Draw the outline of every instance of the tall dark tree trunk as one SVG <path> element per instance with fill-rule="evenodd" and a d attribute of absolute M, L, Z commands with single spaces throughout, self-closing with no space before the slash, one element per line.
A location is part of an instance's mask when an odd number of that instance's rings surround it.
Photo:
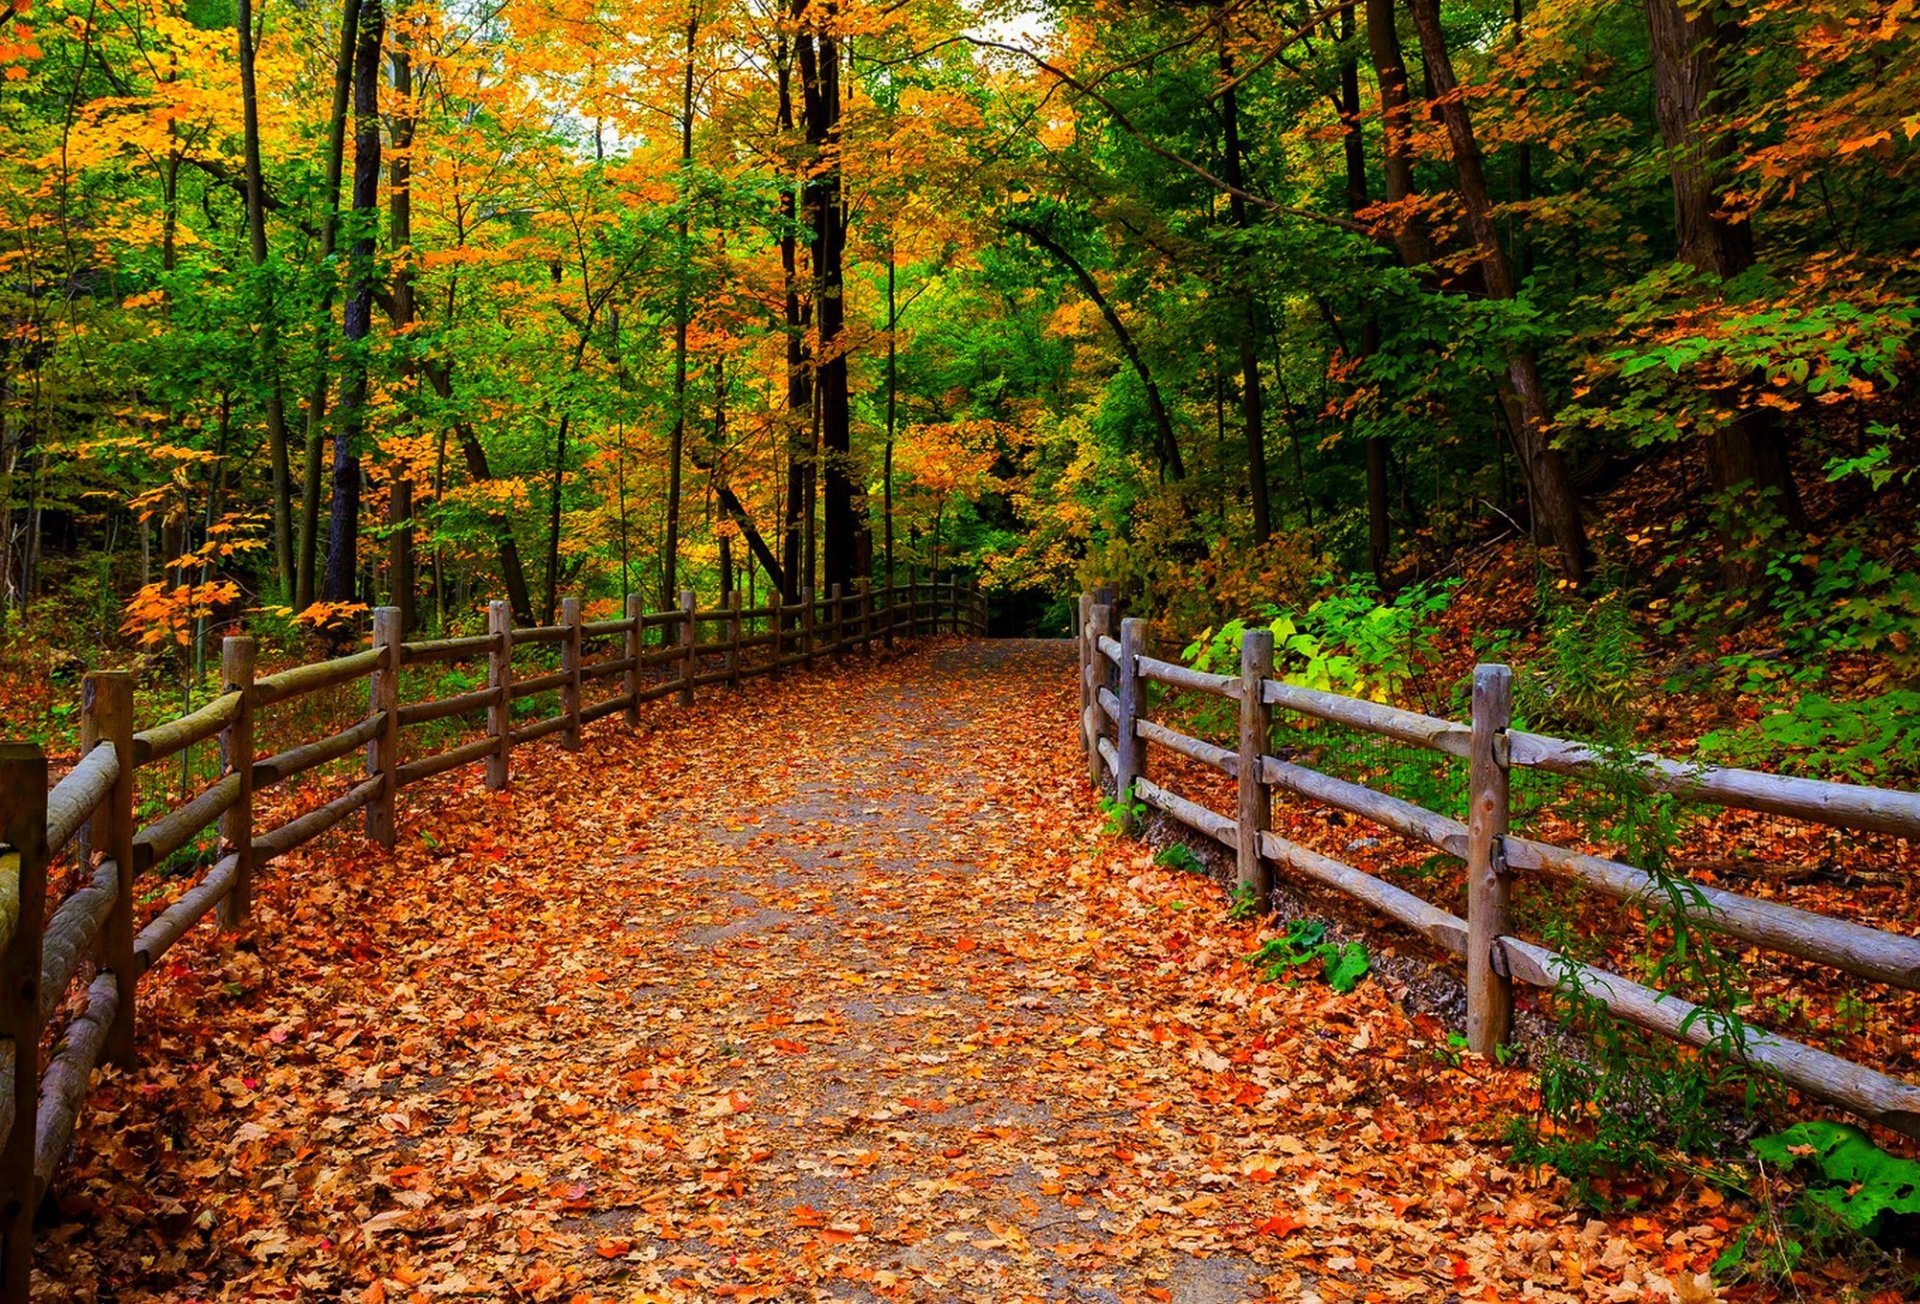
<path fill-rule="evenodd" d="M 1412 115 L 1409 85 L 1393 0 L 1366 0 L 1367 39 L 1380 92 L 1383 145 L 1383 173 L 1386 201 L 1401 206 L 1415 195 L 1412 140 Z M 1408 215 L 1394 220 L 1391 237 L 1403 263 L 1412 269 L 1430 263 L 1433 254 L 1423 224 Z"/>
<path fill-rule="evenodd" d="M 370 333 L 375 271 L 374 260 L 381 159 L 381 123 L 378 100 L 384 16 L 381 0 L 360 0 L 354 74 L 355 167 L 352 194 L 353 241 L 343 331 L 347 354 L 339 427 L 335 435 L 328 549 L 323 596 L 330 602 L 352 601 L 355 593 L 361 474 L 358 445 L 364 433 L 369 381 L 366 343 Z"/>
<path fill-rule="evenodd" d="M 1668 155 L 1678 259 L 1718 282 L 1745 272 L 1756 261 L 1751 223 L 1730 217 L 1725 192 L 1736 142 L 1729 128 L 1715 124 L 1736 106 L 1735 92 L 1721 81 L 1725 52 L 1738 48 L 1741 33 L 1737 17 L 1725 4 L 1713 3 L 1697 9 L 1674 0 L 1644 0 L 1650 36 L 1656 114 Z M 1730 421 L 1706 437 L 1705 459 L 1710 483 L 1727 509 L 1764 512 L 1767 498 L 1797 530 L 1806 528 L 1805 513 L 1789 463 L 1785 437 L 1771 408 L 1729 396 L 1728 405 L 1739 409 Z M 1756 559 L 1731 556 L 1752 523 L 1729 519 L 1722 534 L 1728 553 L 1723 563 L 1723 582 L 1741 588 L 1761 578 Z"/>
<path fill-rule="evenodd" d="M 694 55 L 700 21 L 697 6 L 690 15 L 686 27 L 686 60 L 683 72 L 681 108 L 677 236 L 677 285 L 675 315 L 674 422 L 670 433 L 667 504 L 662 561 L 662 610 L 670 610 L 678 605 L 678 560 L 683 462 L 685 449 L 690 299 L 687 262 L 690 257 L 691 170 L 693 145 Z"/>
<path fill-rule="evenodd" d="M 322 455 L 330 377 L 329 347 L 334 284 L 329 271 L 325 276 L 320 307 L 317 351 L 314 379 L 306 410 L 304 472 L 294 605 L 302 609 L 311 604 L 315 596 L 322 469 Z M 344 170 L 346 120 L 352 91 L 360 0 L 343 0 L 333 95 L 330 109 L 327 178 L 318 252 L 322 267 L 329 265 L 337 243 L 340 187 Z"/>
<path fill-rule="evenodd" d="M 390 62 L 392 86 L 397 104 L 392 127 L 393 156 L 389 169 L 389 243 L 398 260 L 392 284 L 392 320 L 399 331 L 410 329 L 416 314 L 411 244 L 411 150 L 415 128 L 410 42 L 403 24 L 397 26 Z M 416 623 L 416 532 L 413 522 L 414 498 L 410 464 L 400 461 L 395 464 L 390 485 L 388 536 L 390 602 L 400 610 L 402 632 L 412 632 Z M 411 379 L 415 371 L 411 360 L 402 364 L 402 376 Z"/>
<path fill-rule="evenodd" d="M 1578 502 L 1559 451 L 1551 443 L 1550 414 L 1536 359 L 1529 350 L 1517 347 L 1508 350 L 1508 375 L 1516 400 L 1515 444 L 1532 494 L 1534 515 L 1550 537 L 1564 576 L 1576 583 L 1585 582 L 1589 561 L 1586 533 Z M 1516 292 L 1497 229 L 1482 160 L 1467 107 L 1456 79 L 1440 19 L 1438 0 L 1409 0 L 1426 59 L 1432 97 L 1447 128 L 1461 200 L 1490 299 L 1513 300 Z"/>
<path fill-rule="evenodd" d="M 268 249 L 265 222 L 265 196 L 261 161 L 252 0 L 237 0 L 236 22 L 243 119 L 245 190 L 250 259 L 262 282 L 259 347 L 272 479 L 272 524 L 274 556 L 283 592 L 290 601 L 296 589 L 288 429 L 280 380 L 277 304 L 267 269 Z"/>
<path fill-rule="evenodd" d="M 1343 126 L 1343 149 L 1347 198 L 1350 211 L 1359 215 L 1370 203 L 1364 143 L 1361 132 L 1360 97 L 1357 53 L 1346 53 L 1340 63 L 1340 109 Z M 1367 477 L 1367 513 L 1370 563 L 1376 579 L 1384 581 L 1391 542 L 1387 479 L 1387 451 L 1384 436 L 1369 433 L 1365 441 Z M 1374 304 L 1366 305 L 1359 351 L 1364 358 L 1378 352 L 1380 345 L 1379 320 Z M 1351 7 L 1341 15 L 1341 35 L 1350 51 L 1356 22 Z"/>
<path fill-rule="evenodd" d="M 801 74 L 809 171 L 804 190 L 811 234 L 817 332 L 817 400 L 822 492 L 822 585 L 840 584 L 850 591 L 855 580 L 857 523 L 851 460 L 849 387 L 844 335 L 844 250 L 846 234 L 840 130 L 840 38 L 836 30 L 837 3 L 823 0 L 817 8 L 801 0 L 798 6 L 811 23 L 800 28 L 796 40 Z"/>
<path fill-rule="evenodd" d="M 886 370 L 885 436 L 883 472 L 884 585 L 890 590 L 894 582 L 894 495 L 893 472 L 895 443 L 897 432 L 898 363 L 897 333 L 899 313 L 896 292 L 896 249 L 890 231 L 887 252 L 887 302 L 888 344 Z"/>
<path fill-rule="evenodd" d="M 811 308 L 801 293 L 798 260 L 798 206 L 799 166 L 793 162 L 782 179 L 780 194 L 780 253 L 782 262 L 786 369 L 786 483 L 782 529 L 782 598 L 789 603 L 797 601 L 802 580 L 803 511 L 807 508 L 811 450 L 813 395 L 806 343 L 811 324 Z M 793 52 L 783 35 L 776 50 L 777 86 L 777 123 L 783 143 L 791 140 L 795 127 L 792 91 Z M 796 0 L 796 15 L 805 0 Z"/>
<path fill-rule="evenodd" d="M 1264 407 L 1258 359 L 1258 306 L 1244 267 L 1235 269 L 1238 322 L 1237 341 L 1242 375 L 1241 403 L 1255 541 L 1265 543 L 1273 532 L 1264 433 Z M 1250 215 L 1244 198 L 1245 182 L 1236 89 L 1231 89 L 1235 76 L 1234 63 L 1223 33 L 1218 66 L 1227 90 L 1219 97 L 1224 139 L 1223 178 L 1234 188 L 1229 198 L 1230 214 L 1234 227 L 1243 232 L 1250 228 Z"/>

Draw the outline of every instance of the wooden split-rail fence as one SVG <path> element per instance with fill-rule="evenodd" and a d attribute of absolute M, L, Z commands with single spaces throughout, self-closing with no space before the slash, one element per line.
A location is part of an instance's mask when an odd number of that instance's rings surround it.
<path fill-rule="evenodd" d="M 364 809 L 366 836 L 389 848 L 395 843 L 396 795 L 405 786 L 463 765 L 485 763 L 488 789 L 507 787 L 514 748 L 557 733 L 565 748 L 578 749 L 583 725 L 618 713 L 637 724 L 642 703 L 669 696 L 690 707 L 700 687 L 741 682 L 929 633 L 984 633 L 987 609 L 979 592 L 957 580 L 831 592 L 829 597 L 743 609 L 737 591 L 727 607 L 702 611 L 685 591 L 676 610 L 649 613 L 631 596 L 621 618 L 583 622 L 578 599 L 565 599 L 560 624 L 514 629 L 506 603 L 492 602 L 486 635 L 403 642 L 397 608 L 375 609 L 368 649 L 256 678 L 254 640 L 229 636 L 222 648 L 223 694 L 190 714 L 136 731 L 131 672 L 96 672 L 83 681 L 80 758 L 49 792 L 47 761 L 38 745 L 0 743 L 0 1269 L 5 1304 L 25 1304 L 30 1292 L 34 1214 L 66 1150 L 97 1063 L 134 1064 L 139 983 L 183 934 L 215 908 L 224 928 L 247 920 L 254 874 L 265 864 Z M 368 712 L 345 730 L 266 756 L 257 755 L 254 730 L 261 713 L 297 698 L 362 679 L 371 685 Z M 221 777 L 143 828 L 135 826 L 135 772 L 215 737 L 221 742 Z M 361 748 L 366 773 L 334 799 L 267 831 L 254 828 L 255 796 Z M 218 823 L 217 857 L 198 881 L 136 927 L 136 884 Z M 485 662 L 487 687 L 437 700 L 400 701 L 401 669 L 416 665 Z M 484 737 L 402 764 L 400 731 L 429 722 L 483 717 Z M 48 865 L 76 845 L 81 885 L 56 903 L 48 901 Z M 512 703 L 539 694 L 558 694 L 560 714 L 515 726 Z M 558 647 L 558 670 L 516 675 L 515 650 Z M 75 977 L 89 958 L 98 970 L 49 1045 Z M 617 678 L 616 692 L 589 703 L 589 689 Z M 589 661 L 587 649 L 608 644 L 616 654 Z"/>
<path fill-rule="evenodd" d="M 1511 728 L 1511 672 L 1505 665 L 1479 665 L 1472 676 L 1471 720 L 1464 724 L 1276 679 L 1272 632 L 1254 628 L 1243 635 L 1238 676 L 1207 673 L 1149 656 L 1147 621 L 1116 618 L 1111 589 L 1080 598 L 1081 726 L 1090 782 L 1149 806 L 1234 851 L 1238 883 L 1264 905 L 1276 866 L 1356 899 L 1465 962 L 1468 1040 L 1472 1050 L 1488 1055 L 1509 1039 L 1516 982 L 1551 991 L 1576 988 L 1624 1020 L 1692 1046 L 1734 1052 L 1797 1090 L 1910 1136 L 1920 1136 L 1920 1087 L 1553 952 L 1514 934 L 1510 908 L 1513 879 L 1522 873 L 1573 882 L 1627 902 L 1656 899 L 1661 889 L 1654 876 L 1633 865 L 1511 834 L 1509 774 L 1522 768 L 1673 795 L 1680 799 L 1920 841 L 1920 793 L 1676 762 L 1650 753 L 1621 757 L 1582 743 Z M 1920 991 L 1920 939 L 1699 884 L 1687 885 L 1697 924 L 1718 933 L 1900 988 Z M 1464 822 L 1270 754 L 1270 735 L 1276 708 L 1329 722 L 1468 763 L 1468 817 Z M 1274 834 L 1270 828 L 1271 794 L 1276 790 L 1344 811 L 1466 862 L 1467 915 L 1464 919 L 1398 886 Z M 1237 747 L 1215 745 L 1148 718 L 1148 685 L 1156 683 L 1238 703 Z M 1149 779 L 1149 743 L 1217 769 L 1237 782 L 1237 811 L 1228 817 Z"/>

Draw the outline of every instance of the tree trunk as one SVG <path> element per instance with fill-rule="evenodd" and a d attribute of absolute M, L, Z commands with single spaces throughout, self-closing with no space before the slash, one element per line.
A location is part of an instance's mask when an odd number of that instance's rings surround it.
<path fill-rule="evenodd" d="M 1055 258 L 1072 274 L 1085 295 L 1098 309 L 1114 334 L 1123 354 L 1142 383 L 1157 435 L 1156 450 L 1163 472 L 1177 482 L 1184 478 L 1185 471 L 1172 423 L 1161 393 L 1139 350 L 1132 334 L 1086 267 L 1068 250 L 1044 231 L 1018 222 L 1008 222 L 1009 229 L 1022 235 Z"/>
<path fill-rule="evenodd" d="M 391 130 L 394 152 L 389 168 L 389 244 L 397 259 L 392 282 L 392 320 L 397 330 L 408 330 L 416 317 L 411 229 L 411 151 L 415 126 L 409 38 L 403 24 L 397 26 L 390 64 L 392 86 L 397 103 Z M 414 498 L 410 464 L 401 459 L 393 466 L 389 494 L 389 571 L 390 603 L 399 609 L 402 634 L 413 632 L 416 624 L 416 532 L 413 522 Z M 402 377 L 411 378 L 415 368 L 411 360 L 402 362 Z"/>
<path fill-rule="evenodd" d="M 236 22 L 243 117 L 245 196 L 251 262 L 261 280 L 264 297 L 260 319 L 259 355 L 266 391 L 264 402 L 272 476 L 272 522 L 274 557 L 283 591 L 290 601 L 296 589 L 288 435 L 280 377 L 277 306 L 266 270 L 268 251 L 265 223 L 265 197 L 261 163 L 252 4 L 250 0 L 237 0 Z"/>
<path fill-rule="evenodd" d="M 1656 114 L 1668 155 L 1678 259 L 1719 282 L 1744 273 L 1755 261 L 1751 224 L 1728 217 L 1725 189 L 1735 144 L 1731 131 L 1713 124 L 1708 115 L 1727 115 L 1732 105 L 1720 79 L 1724 52 L 1738 47 L 1741 34 L 1737 19 L 1723 4 L 1710 4 L 1695 13 L 1676 0 L 1644 0 L 1650 36 Z M 1764 516 L 1768 498 L 1796 529 L 1805 529 L 1806 518 L 1788 460 L 1786 441 L 1772 409 L 1749 402 L 1722 428 L 1707 435 L 1705 459 L 1711 485 L 1733 515 Z M 1732 556 L 1754 522 L 1729 519 L 1723 529 L 1723 583 L 1741 588 L 1761 578 L 1755 559 Z"/>
<path fill-rule="evenodd" d="M 1368 43 L 1379 87 L 1383 133 L 1383 174 L 1386 200 L 1399 206 L 1414 196 L 1411 99 L 1402 46 L 1399 37 L 1393 0 L 1366 0 L 1366 23 Z M 1431 261 L 1432 251 L 1422 224 L 1408 216 L 1395 220 L 1392 238 L 1405 266 L 1422 267 Z"/>
<path fill-rule="evenodd" d="M 1233 274 L 1238 282 L 1238 345 L 1242 378 L 1242 412 L 1255 542 L 1265 543 L 1273 533 L 1264 437 L 1264 411 L 1257 347 L 1258 312 L 1254 293 L 1245 282 L 1245 269 L 1236 267 Z M 1233 190 L 1229 196 L 1230 214 L 1235 227 L 1245 232 L 1251 224 L 1243 194 L 1245 187 L 1236 90 L 1228 88 L 1220 98 L 1224 140 L 1224 175 Z M 1235 75 L 1233 60 L 1223 36 L 1218 63 L 1223 82 L 1231 86 Z"/>
<path fill-rule="evenodd" d="M 819 458 L 824 472 L 822 498 L 823 586 L 853 587 L 857 531 L 851 461 L 848 367 L 844 339 L 844 249 L 846 236 L 840 130 L 840 39 L 835 30 L 837 4 L 825 0 L 813 26 L 802 26 L 797 37 L 810 168 L 805 191 L 811 233 L 817 331 Z M 805 12 L 806 0 L 796 7 Z"/>
<path fill-rule="evenodd" d="M 679 210 L 677 225 L 677 286 L 675 318 L 674 420 L 670 435 L 668 485 L 662 564 L 662 610 L 670 610 L 678 605 L 678 553 L 680 524 L 682 465 L 685 445 L 690 297 L 687 262 L 690 257 L 690 207 L 689 176 L 692 160 L 693 120 L 694 53 L 700 21 L 696 10 L 689 18 L 686 28 L 686 60 L 682 84 Z"/>
<path fill-rule="evenodd" d="M 894 452 L 897 429 L 897 404 L 898 390 L 897 343 L 898 311 L 896 292 L 896 253 L 893 238 L 890 231 L 887 252 L 887 300 L 888 346 L 886 368 L 885 436 L 883 471 L 884 585 L 890 590 L 894 580 L 894 495 L 893 474 Z"/>
<path fill-rule="evenodd" d="M 550 484 L 549 513 L 544 574 L 544 586 L 541 621 L 544 625 L 553 623 L 558 604 L 558 592 L 560 561 L 560 539 L 562 519 L 562 501 L 571 413 L 563 410 L 558 424 Z M 664 560 L 670 568 L 674 561 L 670 553 Z"/>
<path fill-rule="evenodd" d="M 807 355 L 807 338 L 811 323 L 811 307 L 802 300 L 798 267 L 798 167 L 790 167 L 780 189 L 780 249 L 782 261 L 786 358 L 786 433 L 787 469 L 783 532 L 782 600 L 797 602 L 802 578 L 803 511 L 807 502 L 807 483 L 811 461 L 813 393 Z M 777 122 L 783 141 L 790 139 L 795 127 L 792 94 L 792 53 L 783 36 L 777 50 Z"/>
<path fill-rule="evenodd" d="M 1340 68 L 1340 98 L 1347 197 L 1350 211 L 1357 215 L 1370 204 L 1364 144 L 1361 132 L 1360 101 L 1357 55 L 1350 53 L 1342 56 Z M 1387 453 L 1385 437 L 1370 433 L 1365 440 L 1367 479 L 1367 512 L 1370 564 L 1376 580 L 1384 583 L 1391 542 L 1387 481 Z M 1378 352 L 1380 345 L 1379 319 L 1374 306 L 1369 303 L 1361 332 L 1360 355 L 1365 358 Z M 1351 7 L 1341 14 L 1342 41 L 1350 51 L 1356 25 Z"/>
<path fill-rule="evenodd" d="M 523 625 L 534 623 L 530 592 L 511 519 L 497 511 L 489 514 L 489 523 L 496 537 L 503 582 L 506 586 L 509 605 L 516 621 Z M 470 479 L 478 484 L 494 479 L 484 446 L 471 424 L 458 419 L 452 425 Z M 427 379 L 443 401 L 452 397 L 451 376 L 445 365 L 426 364 Z"/>
<path fill-rule="evenodd" d="M 1439 15 L 1438 0 L 1409 0 L 1427 63 L 1432 98 L 1445 123 L 1456 168 L 1460 196 L 1490 299 L 1514 299 L 1515 289 L 1498 234 L 1482 162 L 1466 104 L 1456 80 Z M 1516 446 L 1532 490 L 1535 515 L 1551 539 L 1564 576 L 1575 583 L 1584 583 L 1588 568 L 1587 538 L 1579 506 L 1559 451 L 1552 446 L 1546 394 L 1534 356 L 1522 347 L 1508 350 L 1508 376 L 1517 401 L 1519 419 L 1514 430 Z"/>
<path fill-rule="evenodd" d="M 357 446 L 364 431 L 369 382 L 366 342 L 370 334 L 381 149 L 381 127 L 378 98 L 384 17 L 381 0 L 361 0 L 354 72 L 355 165 L 352 201 L 354 232 L 343 332 L 349 356 L 342 389 L 341 418 L 334 442 L 332 495 L 324 595 L 331 602 L 351 601 L 355 592 L 361 473 Z"/>
<path fill-rule="evenodd" d="M 314 379 L 306 411 L 304 475 L 294 606 L 302 610 L 314 601 L 323 443 L 329 381 L 329 344 L 334 283 L 329 270 L 324 275 Z M 321 267 L 326 268 L 336 248 L 341 180 L 344 172 L 345 128 L 352 89 L 360 0 L 343 0 L 333 97 L 330 109 L 326 192 L 318 252 Z"/>

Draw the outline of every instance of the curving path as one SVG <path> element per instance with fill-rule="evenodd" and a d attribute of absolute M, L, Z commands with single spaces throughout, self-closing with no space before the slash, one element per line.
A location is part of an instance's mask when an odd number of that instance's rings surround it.
<path fill-rule="evenodd" d="M 654 712 L 637 737 L 615 721 L 591 731 L 584 754 L 542 750 L 499 798 L 465 775 L 415 796 L 396 856 L 385 860 L 343 840 L 272 874 L 253 941 L 182 947 L 143 1035 L 149 1067 L 98 1090 L 41 1249 L 53 1298 L 636 1301 L 657 1299 L 1168 1300 L 1636 1299 L 1696 1265 L 1684 1234 L 1642 1236 L 1573 1217 L 1489 1142 L 1520 1083 L 1448 1064 L 1437 1025 L 1410 1022 L 1376 982 L 1347 997 L 1255 983 L 1240 958 L 1256 944 L 1210 882 L 1151 868 L 1144 847 L 1101 838 L 1073 737 L 1073 649 L 1063 643 L 949 641 L 887 665 L 793 678 L 768 694 Z"/>

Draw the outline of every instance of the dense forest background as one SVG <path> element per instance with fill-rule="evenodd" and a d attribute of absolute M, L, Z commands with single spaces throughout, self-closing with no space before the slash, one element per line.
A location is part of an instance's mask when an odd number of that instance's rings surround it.
<path fill-rule="evenodd" d="M 1920 320 L 1914 136 L 1920 133 L 1920 12 L 1904 0 L 1498 0 L 999 5 L 925 0 L 533 0 L 445 6 L 426 0 L 11 0 L 0 28 L 0 151 L 7 216 L 0 258 L 0 537 L 7 626 L 34 646 L 196 648 L 234 620 L 295 640 L 392 601 L 414 629 L 476 628 L 484 598 L 508 596 L 521 620 L 550 620 L 557 596 L 787 591 L 958 572 L 984 579 L 1005 629 L 1063 632 L 1076 584 L 1113 581 L 1180 633 L 1372 576 L 1382 602 L 1420 582 L 1479 576 L 1532 629 L 1564 603 L 1624 602 L 1644 635 L 1699 637 L 1735 680 L 1794 678 L 1807 662 L 1862 653 L 1861 692 L 1898 691 L 1920 602 L 1915 557 L 1910 343 Z"/>

